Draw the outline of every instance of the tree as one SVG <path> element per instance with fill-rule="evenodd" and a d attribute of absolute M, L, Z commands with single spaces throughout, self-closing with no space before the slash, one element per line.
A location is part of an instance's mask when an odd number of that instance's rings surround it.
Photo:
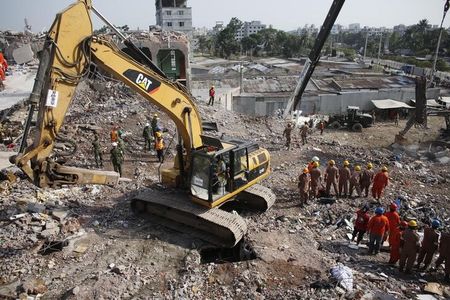
<path fill-rule="evenodd" d="M 212 44 L 212 40 L 210 37 L 206 36 L 201 36 L 198 38 L 198 42 L 197 47 L 200 53 L 203 55 L 204 52 L 208 52 L 208 54 L 211 50 Z"/>
<path fill-rule="evenodd" d="M 221 57 L 228 58 L 234 53 L 237 53 L 240 49 L 240 43 L 236 39 L 236 34 L 238 30 L 242 27 L 242 23 L 238 18 L 233 17 L 228 24 L 223 30 L 219 32 L 216 38 L 215 49 L 216 54 Z"/>

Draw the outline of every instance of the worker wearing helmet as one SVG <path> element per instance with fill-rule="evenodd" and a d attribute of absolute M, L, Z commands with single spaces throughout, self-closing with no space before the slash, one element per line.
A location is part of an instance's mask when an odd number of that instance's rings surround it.
<path fill-rule="evenodd" d="M 356 165 L 352 174 L 349 181 L 350 183 L 349 193 L 349 197 L 350 199 L 353 195 L 353 191 L 356 190 L 357 196 L 360 197 L 361 195 L 360 183 L 361 173 L 361 167 L 358 165 Z"/>
<path fill-rule="evenodd" d="M 115 172 L 118 172 L 121 177 L 122 175 L 122 170 L 123 158 L 123 154 L 121 150 L 119 149 L 118 144 L 117 142 L 113 142 L 112 145 L 112 149 L 110 150 L 111 160 L 113 167 Z"/>
<path fill-rule="evenodd" d="M 289 150 L 291 149 L 291 135 L 293 128 L 293 126 L 291 122 L 288 122 L 283 132 L 283 137 L 286 137 L 286 142 L 285 147 L 286 145 L 288 151 Z"/>
<path fill-rule="evenodd" d="M 351 175 L 351 171 L 349 167 L 350 164 L 348 160 L 343 161 L 343 165 L 339 170 L 339 197 L 346 197 L 348 196 L 349 188 L 349 182 Z"/>
<path fill-rule="evenodd" d="M 389 179 L 387 167 L 383 166 L 380 172 L 377 173 L 374 178 L 372 189 L 372 196 L 378 201 L 379 201 L 384 190 L 388 184 L 389 183 Z"/>
<path fill-rule="evenodd" d="M 375 175 L 373 170 L 373 166 L 372 163 L 368 163 L 365 170 L 362 171 L 361 176 L 360 184 L 361 188 L 361 193 L 365 195 L 365 197 L 368 197 L 369 188 L 373 181 Z"/>
<path fill-rule="evenodd" d="M 315 199 L 318 195 L 318 191 L 320 187 L 322 174 L 320 169 L 319 168 L 319 163 L 316 161 L 314 161 L 312 169 L 309 173 L 310 173 L 310 195 L 309 195 L 311 199 Z"/>
<path fill-rule="evenodd" d="M 317 162 L 319 167 L 320 165 L 320 161 L 319 157 L 315 156 L 314 156 L 308 164 L 308 169 L 311 174 L 311 170 L 312 172 L 314 162 Z"/>
<path fill-rule="evenodd" d="M 354 224 L 354 228 L 351 241 L 353 242 L 355 238 L 356 237 L 357 237 L 356 242 L 357 246 L 362 240 L 364 235 L 367 230 L 368 223 L 370 219 L 370 215 L 368 213 L 369 209 L 369 205 L 365 204 L 363 207 L 356 212 L 356 218 Z"/>
<path fill-rule="evenodd" d="M 156 136 L 155 141 L 154 147 L 157 153 L 158 162 L 160 162 L 160 163 L 164 161 L 164 147 L 165 149 L 164 141 L 162 136 L 162 132 L 158 131 L 155 135 Z"/>
<path fill-rule="evenodd" d="M 400 217 L 397 211 L 398 207 L 395 203 L 391 203 L 389 206 L 389 211 L 385 213 L 385 215 L 388 219 L 390 228 L 389 233 L 389 245 L 391 245 L 391 236 L 396 235 L 396 231 L 399 229 L 400 220 L 401 222 Z"/>
<path fill-rule="evenodd" d="M 304 122 L 303 126 L 300 128 L 300 132 L 302 141 L 302 145 L 308 144 L 307 143 L 307 137 L 309 129 L 308 122 Z"/>
<path fill-rule="evenodd" d="M 400 258 L 400 244 L 402 235 L 404 231 L 408 226 L 408 223 L 405 221 L 401 221 L 397 229 L 393 231 L 391 225 L 390 228 L 389 240 L 390 248 L 390 257 L 389 264 L 395 265 Z"/>
<path fill-rule="evenodd" d="M 368 224 L 369 240 L 369 254 L 378 254 L 380 250 L 385 232 L 389 231 L 389 222 L 387 218 L 383 214 L 385 210 L 381 207 L 377 207 L 375 211 L 375 215 L 370 219 Z"/>
<path fill-rule="evenodd" d="M 420 248 L 420 240 L 419 236 L 416 231 L 417 229 L 417 222 L 414 220 L 410 220 L 408 223 L 408 228 L 404 232 L 401 239 L 401 251 L 400 255 L 399 268 L 400 272 L 404 271 L 408 274 L 411 273 L 416 259 L 417 254 Z M 406 264 L 406 269 L 404 268 Z"/>
<path fill-rule="evenodd" d="M 152 149 L 152 140 L 153 138 L 152 129 L 149 123 L 146 123 L 143 130 L 143 136 L 145 143 L 144 149 L 146 149 L 149 151 L 153 150 Z"/>
<path fill-rule="evenodd" d="M 309 196 L 310 184 L 310 177 L 308 168 L 304 168 L 298 179 L 298 185 L 300 196 L 300 206 L 304 206 L 307 202 Z"/>
<path fill-rule="evenodd" d="M 328 166 L 325 172 L 324 178 L 326 183 L 326 193 L 329 197 L 330 196 L 331 186 L 333 186 L 334 192 L 337 197 L 339 195 L 338 190 L 337 185 L 338 187 L 339 172 L 338 168 L 335 165 L 335 161 L 331 159 L 328 163 Z"/>
<path fill-rule="evenodd" d="M 94 158 L 96 163 L 96 167 L 99 168 L 99 167 L 103 167 L 103 160 L 102 151 L 98 135 L 95 132 L 94 136 L 94 140 L 92 143 L 93 150 L 94 154 Z"/>
<path fill-rule="evenodd" d="M 159 123 L 159 118 L 157 113 L 155 113 L 152 118 L 151 122 L 152 136 L 155 137 L 157 132 L 160 130 Z"/>
<path fill-rule="evenodd" d="M 418 257 L 417 262 L 417 266 L 418 270 L 423 260 L 424 263 L 423 270 L 426 270 L 429 266 L 436 251 L 438 249 L 439 235 L 437 231 L 441 225 L 439 220 L 435 219 L 431 222 L 431 227 L 425 227 L 424 232 L 421 248 Z"/>
<path fill-rule="evenodd" d="M 445 273 L 445 279 L 448 283 L 450 280 L 450 233 L 447 226 L 447 229 L 441 233 L 439 248 L 439 256 L 437 260 L 436 259 L 435 268 L 433 269 L 438 269 L 438 268 L 444 261 L 445 265 L 444 271 Z"/>
<path fill-rule="evenodd" d="M 214 106 L 212 105 L 214 105 L 215 93 L 215 87 L 213 86 L 211 86 L 209 90 L 209 100 L 208 105 Z"/>

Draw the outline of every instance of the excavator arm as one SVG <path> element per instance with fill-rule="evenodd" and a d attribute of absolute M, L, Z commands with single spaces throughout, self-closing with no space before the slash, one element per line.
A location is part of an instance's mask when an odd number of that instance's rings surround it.
<path fill-rule="evenodd" d="M 40 186 L 57 186 L 63 184 L 82 184 L 86 183 L 103 184 L 115 184 L 119 178 L 117 173 L 68 167 L 59 164 L 51 159 L 51 155 L 76 89 L 79 82 L 89 70 L 90 65 L 94 64 L 108 72 L 164 111 L 175 123 L 185 151 L 179 151 L 173 169 L 168 172 L 168 176 L 174 179 L 180 171 L 186 171 L 189 167 L 191 151 L 202 146 L 201 136 L 202 132 L 201 120 L 195 105 L 187 93 L 176 84 L 171 82 L 150 68 L 138 63 L 121 51 L 113 44 L 101 37 L 93 36 L 92 23 L 90 13 L 92 7 L 90 0 L 80 0 L 57 15 L 47 37 L 33 91 L 30 97 L 31 106 L 38 109 L 36 132 L 32 145 L 21 150 L 17 156 L 12 157 L 11 161 L 20 167 L 34 183 Z M 27 137 L 27 131 L 24 135 L 24 142 Z M 30 116 L 28 123 L 32 121 Z"/>

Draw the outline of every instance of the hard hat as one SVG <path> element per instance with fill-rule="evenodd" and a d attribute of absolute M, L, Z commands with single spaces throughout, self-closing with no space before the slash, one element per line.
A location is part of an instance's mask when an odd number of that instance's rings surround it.
<path fill-rule="evenodd" d="M 154 117 L 158 117 L 158 114 L 156 113 L 152 116 Z"/>
<path fill-rule="evenodd" d="M 310 173 L 309 172 L 308 168 L 304 168 L 303 171 L 304 174 Z"/>
<path fill-rule="evenodd" d="M 380 215 L 382 215 L 384 213 L 384 209 L 381 207 L 377 207 L 375 211 L 375 214 Z"/>
<path fill-rule="evenodd" d="M 335 161 L 333 160 L 331 160 L 327 163 L 332 166 L 335 165 Z"/>
<path fill-rule="evenodd" d="M 118 144 L 115 142 L 113 142 L 112 145 L 113 147 L 117 147 Z"/>
<path fill-rule="evenodd" d="M 381 170 L 383 171 L 381 172 L 387 172 L 388 170 L 386 166 L 383 166 Z"/>
<path fill-rule="evenodd" d="M 158 138 L 162 136 L 162 133 L 158 131 L 157 133 L 156 131 L 156 137 L 158 137 Z"/>
<path fill-rule="evenodd" d="M 412 228 L 416 228 L 417 226 L 417 222 L 415 220 L 411 220 L 408 222 L 408 226 Z"/>
<path fill-rule="evenodd" d="M 398 207 L 395 203 L 391 203 L 390 206 L 389 205 L 391 211 L 396 211 Z"/>
<path fill-rule="evenodd" d="M 213 86 L 212 84 L 211 88 L 215 88 L 214 84 Z"/>
<path fill-rule="evenodd" d="M 316 161 L 314 161 L 313 166 L 313 167 L 317 168 L 319 165 L 320 164 Z"/>
<path fill-rule="evenodd" d="M 436 219 L 434 219 L 431 224 L 434 229 L 435 227 L 435 229 L 440 227 L 441 225 L 440 221 Z"/>
<path fill-rule="evenodd" d="M 343 163 L 344 166 L 349 166 L 350 164 L 348 160 L 345 160 Z"/>
<path fill-rule="evenodd" d="M 147 127 L 151 125 L 148 123 L 145 124 L 146 128 Z"/>
<path fill-rule="evenodd" d="M 361 171 L 361 167 L 358 165 L 356 166 L 355 167 L 355 171 Z"/>
<path fill-rule="evenodd" d="M 312 161 L 315 162 L 319 162 L 320 161 L 319 157 L 315 156 L 313 158 L 312 156 Z"/>
<path fill-rule="evenodd" d="M 367 165 L 367 169 L 369 169 L 369 170 L 373 168 L 373 167 L 372 163 L 368 163 Z"/>
<path fill-rule="evenodd" d="M 401 228 L 405 228 L 408 227 L 408 222 L 404 221 L 401 221 L 400 226 Z"/>

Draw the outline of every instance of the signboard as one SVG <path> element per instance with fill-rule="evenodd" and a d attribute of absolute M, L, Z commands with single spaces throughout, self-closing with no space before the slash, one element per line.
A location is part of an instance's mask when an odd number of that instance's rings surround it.
<path fill-rule="evenodd" d="M 58 91 L 49 89 L 48 92 L 46 101 L 46 105 L 47 107 L 51 107 L 56 108 L 57 106 L 58 101 L 59 93 Z"/>

